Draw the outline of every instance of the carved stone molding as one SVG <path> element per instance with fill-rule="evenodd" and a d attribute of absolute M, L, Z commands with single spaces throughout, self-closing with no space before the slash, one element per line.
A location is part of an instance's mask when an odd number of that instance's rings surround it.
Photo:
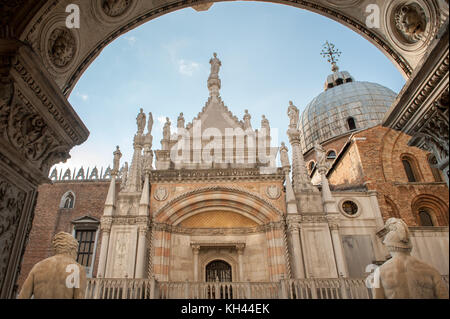
<path fill-rule="evenodd" d="M 302 215 L 301 218 L 302 223 L 328 223 L 328 220 L 326 215 Z"/>
<path fill-rule="evenodd" d="M 221 169 L 215 168 L 213 169 L 191 170 L 173 171 L 175 170 L 152 170 L 150 176 L 150 180 L 152 183 L 159 182 L 179 182 L 180 180 L 187 181 L 231 181 L 235 180 L 260 181 L 278 181 L 284 179 L 284 174 L 282 173 L 282 169 L 278 168 L 275 174 L 266 174 L 262 175 L 259 168 L 239 168 Z M 162 151 L 155 151 L 156 154 Z"/>
<path fill-rule="evenodd" d="M 49 60 L 58 68 L 62 68 L 67 66 L 74 58 L 77 50 L 77 45 L 75 39 L 70 29 L 65 28 L 61 27 L 53 30 L 48 40 L 48 50 L 47 52 Z"/>
<path fill-rule="evenodd" d="M 134 12 L 133 4 L 127 10 L 117 17 L 111 17 L 105 14 L 103 10 L 96 16 L 103 15 L 100 22 L 113 24 L 115 28 L 103 38 L 98 40 L 97 44 L 84 54 L 84 58 L 78 65 L 76 71 L 67 76 L 65 83 L 62 88 L 63 92 L 67 95 L 73 88 L 76 82 L 87 67 L 103 48 L 124 33 L 140 24 L 153 18 L 185 7 L 193 4 L 193 1 L 187 1 L 183 0 L 174 2 L 157 4 L 144 12 L 137 14 L 131 18 L 131 12 Z M 356 0 L 347 0 L 343 3 L 337 0 L 328 1 L 329 5 L 319 3 L 315 1 L 294 0 L 290 0 L 286 2 L 290 3 L 294 6 L 320 13 L 330 18 L 338 21 L 350 28 L 358 32 L 377 46 L 397 64 L 406 76 L 410 76 L 412 69 L 407 60 L 389 42 L 385 40 L 384 36 L 366 26 L 364 21 L 359 21 L 354 17 L 349 14 L 344 14 L 340 8 L 349 8 L 360 3 Z M 122 10 L 106 10 L 114 15 Z M 101 0 L 91 1 L 97 4 L 102 4 Z M 31 30 L 36 29 L 36 26 L 32 26 Z M 39 23 L 41 19 L 38 19 L 36 23 Z M 126 0 L 121 0 L 118 3 Z M 46 14 L 52 14 L 47 12 Z"/>
<path fill-rule="evenodd" d="M 281 195 L 281 189 L 276 185 L 271 185 L 266 188 L 266 194 L 268 197 L 269 198 L 274 200 L 278 199 Z"/>
<path fill-rule="evenodd" d="M 426 17 L 425 13 L 423 9 L 419 4 L 415 3 L 405 4 L 398 7 L 395 12 L 395 24 L 397 29 L 401 34 L 405 40 L 411 43 L 415 43 L 422 39 L 427 25 Z"/>
<path fill-rule="evenodd" d="M 11 255 L 23 208 L 25 203 L 26 193 L 15 186 L 6 180 L 0 175 L 0 288 L 2 287 Z"/>
<path fill-rule="evenodd" d="M 117 17 L 122 15 L 128 10 L 131 5 L 133 1 L 134 0 L 101 0 L 101 7 L 104 13 L 109 16 L 112 17 Z"/>
<path fill-rule="evenodd" d="M 162 186 L 158 186 L 155 191 L 154 194 L 154 198 L 158 201 L 162 201 L 166 200 L 168 196 L 168 192 L 167 188 Z"/>
<path fill-rule="evenodd" d="M 182 194 L 170 200 L 160 208 L 158 210 L 154 215 L 156 217 L 162 212 L 168 209 L 172 205 L 185 199 L 188 197 L 199 194 L 202 194 L 206 192 L 217 191 L 223 191 L 233 193 L 238 193 L 257 201 L 262 202 L 281 217 L 283 214 L 279 209 L 272 205 L 269 201 L 265 199 L 260 196 L 250 193 L 247 190 L 236 188 L 220 186 L 211 186 L 209 187 L 204 187 L 193 190 Z"/>
<path fill-rule="evenodd" d="M 61 93 L 48 72 L 44 69 L 37 56 L 30 49 L 19 42 L 10 40 L 4 42 L 6 48 L 0 49 L 0 68 L 2 72 L 0 79 L 3 85 L 0 91 L 0 149 L 3 157 L 8 159 L 12 166 L 16 165 L 21 169 L 16 171 L 21 175 L 25 172 L 36 185 L 44 181 L 48 181 L 49 169 L 55 164 L 68 159 L 70 149 L 86 140 L 89 133 L 66 99 Z"/>

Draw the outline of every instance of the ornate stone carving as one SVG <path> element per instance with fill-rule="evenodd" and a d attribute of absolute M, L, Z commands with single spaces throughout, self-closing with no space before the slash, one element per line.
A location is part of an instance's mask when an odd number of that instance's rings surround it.
<path fill-rule="evenodd" d="M 155 199 L 159 201 L 162 201 L 166 200 L 168 196 L 168 192 L 167 188 L 163 187 L 164 186 L 160 186 L 155 190 L 154 197 Z"/>
<path fill-rule="evenodd" d="M 47 175 L 50 167 L 59 162 L 69 159 L 69 146 L 63 144 L 55 137 L 41 116 L 32 111 L 32 107 L 20 91 L 17 91 L 18 101 L 13 101 L 13 105 L 3 107 L 0 111 L 0 134 L 7 139 L 10 144 L 27 159 Z"/>
<path fill-rule="evenodd" d="M 9 105 L 10 105 L 11 100 L 13 95 L 14 89 L 13 81 L 10 77 L 4 76 L 5 77 L 0 77 L 0 106 Z"/>
<path fill-rule="evenodd" d="M 105 14 L 111 17 L 116 17 L 120 16 L 125 13 L 130 6 L 132 2 L 132 0 L 102 0 L 102 8 Z"/>
<path fill-rule="evenodd" d="M 5 274 L 6 274 L 8 264 L 15 237 L 26 197 L 26 193 L 22 191 L 4 179 L 0 175 L 0 287 L 2 287 Z"/>
<path fill-rule="evenodd" d="M 266 188 L 266 192 L 267 196 L 271 199 L 278 199 L 281 195 L 281 191 L 279 187 L 275 185 L 271 185 Z"/>
<path fill-rule="evenodd" d="M 77 48 L 76 42 L 75 38 L 70 30 L 66 28 L 60 27 L 53 30 L 48 40 L 48 54 L 49 58 L 53 65 L 60 68 L 66 67 L 73 59 L 75 55 Z"/>
<path fill-rule="evenodd" d="M 181 112 L 177 120 L 177 128 L 183 128 L 184 130 L 185 126 L 185 123 L 184 114 L 182 113 Z"/>
<path fill-rule="evenodd" d="M 401 6 L 395 11 L 395 24 L 397 29 L 407 42 L 413 43 L 418 42 L 422 37 L 426 29 L 426 18 L 424 10 L 416 3 L 413 3 Z"/>
<path fill-rule="evenodd" d="M 114 174 L 117 174 L 118 171 L 120 166 L 120 159 L 122 156 L 122 154 L 120 150 L 119 146 L 116 146 L 116 151 L 113 152 L 114 159 L 113 162 L 113 168 Z"/>

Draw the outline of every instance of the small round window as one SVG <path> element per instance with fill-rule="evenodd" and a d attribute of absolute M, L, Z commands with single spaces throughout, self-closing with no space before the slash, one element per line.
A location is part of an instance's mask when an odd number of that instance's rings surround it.
<path fill-rule="evenodd" d="M 352 216 L 357 214 L 358 210 L 358 207 L 356 203 L 352 201 L 347 200 L 342 203 L 342 208 L 345 213 Z"/>

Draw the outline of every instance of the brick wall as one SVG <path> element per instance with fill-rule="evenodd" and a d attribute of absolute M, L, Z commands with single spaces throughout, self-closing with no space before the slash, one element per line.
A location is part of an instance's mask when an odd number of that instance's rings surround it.
<path fill-rule="evenodd" d="M 380 208 L 384 219 L 391 217 L 401 217 L 409 226 L 419 226 L 417 211 L 419 207 L 425 207 L 431 212 L 437 225 L 442 226 L 448 226 L 449 189 L 444 182 L 436 182 L 432 170 L 427 161 L 428 153 L 414 147 L 409 147 L 407 144 L 411 137 L 399 132 L 381 126 L 377 126 L 355 134 L 355 140 L 329 177 L 330 185 L 341 186 L 350 183 L 360 184 L 368 189 L 377 191 Z M 403 154 L 413 158 L 416 165 L 419 181 L 415 183 L 409 183 L 402 161 Z"/>
<path fill-rule="evenodd" d="M 38 262 L 53 255 L 51 240 L 57 232 L 64 231 L 70 233 L 73 231 L 72 221 L 85 216 L 89 216 L 99 220 L 103 214 L 104 205 L 109 186 L 109 181 L 98 182 L 88 181 L 68 181 L 66 182 L 56 182 L 52 184 L 41 185 L 38 189 L 39 193 L 35 211 L 35 215 L 29 241 L 23 259 L 21 272 L 18 280 L 19 290 L 32 267 Z M 75 195 L 75 205 L 73 209 L 60 209 L 60 204 L 62 196 L 68 191 L 72 191 Z M 95 277 L 97 267 L 101 242 L 101 234 L 99 233 L 98 238 L 96 256 L 94 264 L 94 275 Z"/>

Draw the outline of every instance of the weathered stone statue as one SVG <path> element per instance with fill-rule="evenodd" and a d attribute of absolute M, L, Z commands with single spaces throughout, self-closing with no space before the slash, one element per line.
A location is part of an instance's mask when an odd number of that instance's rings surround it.
<path fill-rule="evenodd" d="M 118 170 L 119 172 L 120 163 L 120 159 L 122 156 L 122 154 L 119 148 L 119 146 L 116 146 L 116 150 L 113 154 L 114 156 L 113 167 L 113 171 L 117 174 Z"/>
<path fill-rule="evenodd" d="M 34 296 L 35 299 L 84 299 L 86 284 L 86 272 L 85 268 L 76 262 L 76 258 L 78 246 L 77 240 L 71 235 L 64 232 L 60 232 L 53 237 L 53 245 L 55 252 L 55 256 L 50 257 L 38 263 L 33 267 L 24 283 L 21 291 L 18 297 L 20 299 L 28 299 Z"/>
<path fill-rule="evenodd" d="M 185 121 L 183 113 L 180 113 L 180 114 L 177 121 L 177 127 L 180 128 L 185 128 Z"/>
<path fill-rule="evenodd" d="M 391 254 L 392 258 L 385 262 L 379 269 L 379 286 L 375 280 L 374 299 L 448 299 L 449 296 L 447 288 L 439 272 L 431 266 L 410 255 L 412 248 L 408 227 L 401 219 L 391 218 L 386 221 L 385 226 L 387 233 L 383 241 L 383 243 Z"/>
<path fill-rule="evenodd" d="M 251 116 L 248 111 L 246 108 L 245 113 L 243 117 L 244 123 L 244 128 L 245 130 L 250 129 L 252 129 L 251 122 Z"/>
<path fill-rule="evenodd" d="M 295 105 L 294 106 L 292 101 L 289 101 L 289 105 L 287 114 L 290 120 L 290 124 L 289 125 L 290 128 L 297 128 L 299 120 L 299 112 L 298 108 Z"/>
<path fill-rule="evenodd" d="M 266 115 L 262 115 L 261 125 L 261 129 L 264 129 L 265 131 L 265 133 L 268 137 L 270 134 L 270 125 L 268 119 L 264 116 Z"/>
<path fill-rule="evenodd" d="M 120 171 L 121 171 L 120 175 L 121 179 L 121 189 L 124 189 L 126 185 L 127 181 L 128 173 L 128 162 L 125 162 L 124 166 L 122 167 Z"/>
<path fill-rule="evenodd" d="M 149 116 L 147 130 L 148 130 L 148 134 L 152 135 L 151 134 L 154 122 L 153 117 L 151 112 L 150 111 Z"/>
<path fill-rule="evenodd" d="M 317 142 L 314 146 L 314 148 L 316 155 L 317 166 L 319 167 L 320 166 L 325 168 L 327 167 L 326 158 L 326 152 L 322 146 L 318 143 Z"/>
<path fill-rule="evenodd" d="M 164 124 L 163 131 L 163 139 L 166 140 L 170 140 L 170 136 L 171 134 L 170 130 L 171 124 L 170 120 L 167 116 L 166 119 L 166 123 Z"/>
<path fill-rule="evenodd" d="M 217 53 L 213 53 L 213 57 L 214 58 L 210 59 L 211 69 L 211 73 L 209 77 L 212 78 L 218 78 L 219 71 L 221 66 L 221 62 L 217 57 Z"/>
<path fill-rule="evenodd" d="M 137 117 L 136 120 L 137 121 L 138 133 L 141 134 L 144 132 L 146 121 L 146 117 L 145 113 L 144 113 L 142 108 L 141 107 L 140 112 Z"/>
<path fill-rule="evenodd" d="M 285 167 L 290 166 L 289 158 L 288 154 L 288 150 L 284 142 L 281 142 L 280 153 L 280 159 L 282 167 Z"/>

